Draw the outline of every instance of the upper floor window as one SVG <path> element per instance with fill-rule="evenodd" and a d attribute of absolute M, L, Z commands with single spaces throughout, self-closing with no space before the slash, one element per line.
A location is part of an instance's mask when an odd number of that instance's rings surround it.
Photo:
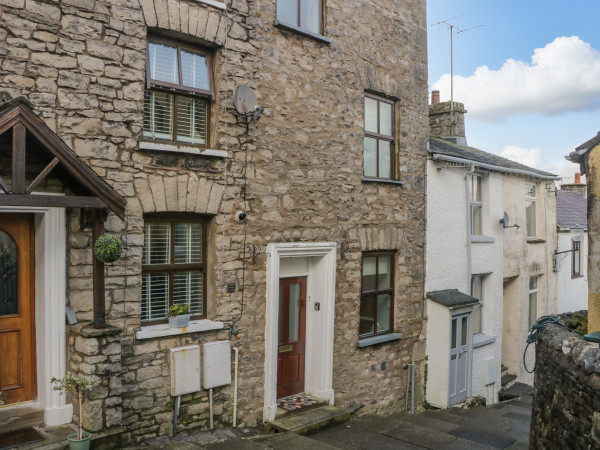
<path fill-rule="evenodd" d="M 483 295 L 484 275 L 478 274 L 480 275 L 472 275 L 471 284 L 471 296 L 479 300 L 480 304 L 474 306 L 473 321 L 473 334 L 478 334 L 482 333 L 482 317 L 483 299 Z"/>
<path fill-rule="evenodd" d="M 572 278 L 581 277 L 581 254 L 580 249 L 581 241 L 572 239 Z"/>
<path fill-rule="evenodd" d="M 146 74 L 146 89 L 144 97 L 144 120 L 143 137 L 147 139 L 169 141 L 201 146 L 208 146 L 208 140 L 210 109 L 210 99 L 214 92 L 213 88 L 211 58 L 208 52 L 166 40 L 150 39 L 147 45 Z"/>
<path fill-rule="evenodd" d="M 388 333 L 393 331 L 393 296 L 394 292 L 393 279 L 393 253 L 367 253 L 363 255 L 362 266 L 362 280 L 359 333 L 360 337 L 366 337 L 372 335 Z"/>
<path fill-rule="evenodd" d="M 370 177 L 388 179 L 393 179 L 395 163 L 394 158 L 395 141 L 394 136 L 394 102 L 390 100 L 370 94 L 365 94 L 364 115 L 364 177 Z"/>
<path fill-rule="evenodd" d="M 471 227 L 471 235 L 482 235 L 482 210 L 483 206 L 482 201 L 482 176 L 479 174 L 472 174 L 470 177 L 470 205 Z"/>
<path fill-rule="evenodd" d="M 144 244 L 142 258 L 142 290 L 141 321 L 146 322 L 165 320 L 169 307 L 175 304 L 188 304 L 193 316 L 204 317 L 206 308 L 205 298 L 206 272 L 206 222 L 198 218 L 172 219 L 168 217 L 145 218 L 144 233 Z"/>
<path fill-rule="evenodd" d="M 277 0 L 277 19 L 283 24 L 292 26 L 315 34 L 322 35 L 322 0 Z"/>
<path fill-rule="evenodd" d="M 536 237 L 536 184 L 526 184 L 526 194 L 525 198 L 526 210 L 526 219 L 527 237 Z"/>

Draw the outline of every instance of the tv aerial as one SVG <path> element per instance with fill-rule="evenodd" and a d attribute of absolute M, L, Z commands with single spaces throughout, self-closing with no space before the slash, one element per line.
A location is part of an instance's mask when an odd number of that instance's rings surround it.
<path fill-rule="evenodd" d="M 258 121 L 264 113 L 264 108 L 258 105 L 258 101 L 254 92 L 248 85 L 239 85 L 235 87 L 233 97 L 235 108 L 239 114 L 246 118 L 246 120 L 251 119 Z"/>

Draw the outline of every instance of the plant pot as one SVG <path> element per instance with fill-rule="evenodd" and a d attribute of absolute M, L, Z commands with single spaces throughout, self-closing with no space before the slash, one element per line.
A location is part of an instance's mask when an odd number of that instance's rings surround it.
<path fill-rule="evenodd" d="M 169 324 L 170 327 L 177 328 L 188 327 L 191 315 L 192 314 L 183 314 L 185 315 L 171 316 L 168 318 Z"/>
<path fill-rule="evenodd" d="M 69 443 L 69 448 L 72 450 L 88 450 L 90 446 L 91 438 L 91 433 L 83 431 L 82 435 L 83 437 L 82 441 L 77 439 L 77 432 L 71 434 L 67 436 Z"/>

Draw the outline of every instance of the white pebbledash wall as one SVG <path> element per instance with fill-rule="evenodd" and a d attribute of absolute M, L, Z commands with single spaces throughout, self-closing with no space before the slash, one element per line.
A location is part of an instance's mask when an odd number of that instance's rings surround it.
<path fill-rule="evenodd" d="M 503 217 L 502 200 L 502 174 L 480 171 L 483 176 L 483 235 L 490 239 L 471 239 L 471 274 L 485 274 L 482 320 L 482 334 L 474 336 L 472 360 L 471 396 L 484 396 L 488 404 L 497 402 L 497 393 L 500 388 L 503 307 L 502 303 L 503 287 L 502 269 L 503 245 L 503 234 L 507 232 L 498 221 Z M 470 169 L 465 167 L 445 167 L 444 163 L 428 160 L 427 165 L 427 211 L 426 292 L 448 289 L 456 289 L 470 295 L 470 282 L 468 249 L 468 210 L 466 186 L 466 175 Z M 428 370 L 426 398 L 429 403 L 439 407 L 448 407 L 448 391 L 450 336 L 450 314 L 448 308 L 427 300 L 427 344 Z M 494 359 L 495 376 L 488 376 L 488 359 Z"/>
<path fill-rule="evenodd" d="M 549 192 L 546 181 L 538 181 L 514 175 L 504 175 L 502 202 L 510 217 L 510 223 L 520 225 L 519 229 L 512 228 L 504 231 L 504 266 L 503 270 L 505 278 L 502 363 L 508 367 L 509 372 L 517 375 L 517 381 L 533 385 L 533 375 L 526 372 L 523 362 L 523 356 L 527 342 L 527 336 L 530 329 L 528 324 L 529 280 L 530 276 L 539 276 L 539 283 L 537 317 L 557 313 L 557 278 L 552 266 L 552 254 L 557 247 L 556 218 L 556 200 L 553 183 Z M 536 212 L 537 240 L 527 240 L 525 202 L 526 184 L 535 183 L 537 188 Z M 535 354 L 531 345 L 526 359 L 529 370 L 533 367 Z"/>
<path fill-rule="evenodd" d="M 588 236 L 585 231 L 581 241 L 580 252 L 581 256 L 580 265 L 580 272 L 581 276 L 572 278 L 572 253 L 567 253 L 559 255 L 560 263 L 560 268 L 557 274 L 557 281 L 558 313 L 570 312 L 588 309 L 588 280 L 587 276 Z M 558 252 L 572 250 L 572 229 L 558 230 Z"/>

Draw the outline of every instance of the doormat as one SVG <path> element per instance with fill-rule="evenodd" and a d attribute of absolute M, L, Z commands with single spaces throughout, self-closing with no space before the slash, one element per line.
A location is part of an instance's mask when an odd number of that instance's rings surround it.
<path fill-rule="evenodd" d="M 277 400 L 277 406 L 289 411 L 293 411 L 312 406 L 317 404 L 317 400 L 312 399 L 309 397 L 302 395 L 294 395 L 286 397 Z"/>
<path fill-rule="evenodd" d="M 0 434 L 0 450 L 8 449 L 31 443 L 42 441 L 45 439 L 39 432 L 32 428 L 28 428 L 20 430 Z"/>

